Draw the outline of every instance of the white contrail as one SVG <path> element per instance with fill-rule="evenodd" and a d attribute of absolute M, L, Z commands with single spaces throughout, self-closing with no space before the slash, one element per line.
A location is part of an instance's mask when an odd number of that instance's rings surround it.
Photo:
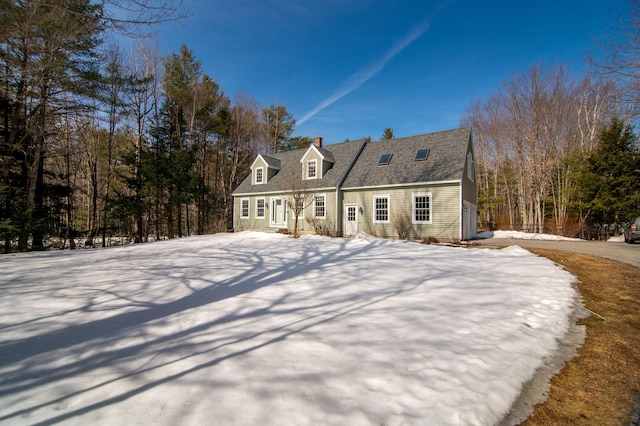
<path fill-rule="evenodd" d="M 335 92 L 329 97 L 323 101 L 312 110 L 303 116 L 297 123 L 298 126 L 302 124 L 311 118 L 320 111 L 334 103 L 343 97 L 361 86 L 367 81 L 380 72 L 386 64 L 425 32 L 429 29 L 429 18 L 420 25 L 409 33 L 377 62 L 370 66 L 365 68 L 354 74 Z"/>

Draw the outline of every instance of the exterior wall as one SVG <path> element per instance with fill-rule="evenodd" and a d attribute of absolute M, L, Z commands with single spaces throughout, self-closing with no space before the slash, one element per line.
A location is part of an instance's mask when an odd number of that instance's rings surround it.
<path fill-rule="evenodd" d="M 326 162 L 324 162 L 321 157 L 317 151 L 313 149 L 309 149 L 308 153 L 304 156 L 302 160 L 303 160 L 300 164 L 300 170 L 304 180 L 306 177 L 306 165 L 308 161 L 312 160 L 316 160 L 317 166 L 317 179 L 321 179 L 324 174 L 327 170 L 327 164 L 322 164 Z"/>
<path fill-rule="evenodd" d="M 408 222 L 410 239 L 420 239 L 429 236 L 444 240 L 460 239 L 461 215 L 461 191 L 459 182 L 450 184 L 429 185 L 351 190 L 345 190 L 342 209 L 346 204 L 357 204 L 359 209 L 358 216 L 358 232 L 362 231 L 379 237 L 398 238 L 398 232 L 394 224 L 403 216 Z M 431 193 L 431 224 L 412 224 L 413 206 L 413 200 L 412 195 L 418 193 Z M 389 223 L 374 223 L 374 196 L 384 196 L 389 195 Z"/>
<path fill-rule="evenodd" d="M 250 176 L 252 184 L 255 184 L 255 171 L 258 167 L 263 169 L 263 184 L 265 184 L 279 171 L 269 167 L 262 157 L 257 157 L 251 169 L 251 174 Z"/>
<path fill-rule="evenodd" d="M 477 223 L 478 201 L 477 178 L 475 171 L 476 166 L 474 157 L 472 157 L 474 161 L 470 166 L 468 159 L 465 163 L 465 169 L 463 174 L 462 185 L 463 218 L 461 239 L 466 240 L 476 238 L 477 232 Z M 469 143 L 468 153 L 473 154 L 473 145 Z"/>
<path fill-rule="evenodd" d="M 478 202 L 477 179 L 475 171 L 476 166 L 475 164 L 475 160 L 474 158 L 473 171 L 468 170 L 469 163 L 465 161 L 465 167 L 463 175 L 462 183 L 463 193 L 463 199 L 477 206 Z M 470 146 L 469 152 L 473 154 Z M 473 176 L 473 180 L 468 176 Z"/>
<path fill-rule="evenodd" d="M 272 224 L 271 218 L 272 212 L 272 200 L 276 198 L 286 198 L 286 194 L 261 194 L 259 195 L 249 195 L 245 196 L 241 195 L 234 196 L 234 201 L 233 222 L 235 231 L 256 230 L 260 230 L 268 228 L 285 229 L 292 233 L 295 222 L 294 213 L 292 209 L 287 208 L 286 220 L 286 224 L 281 226 Z M 314 218 L 314 202 L 310 199 L 306 204 L 302 215 L 298 220 L 298 230 L 303 233 L 325 233 L 331 235 L 336 235 L 336 203 L 335 190 L 320 190 L 316 193 L 325 195 L 325 218 Z M 257 199 L 262 198 L 265 200 L 265 218 L 256 218 Z M 249 199 L 249 218 L 241 218 L 242 202 L 243 199 Z"/>
<path fill-rule="evenodd" d="M 267 179 L 266 182 L 267 182 L 273 178 L 278 171 L 278 170 L 272 168 L 268 168 L 268 167 L 264 170 L 266 170 L 266 175 Z"/>

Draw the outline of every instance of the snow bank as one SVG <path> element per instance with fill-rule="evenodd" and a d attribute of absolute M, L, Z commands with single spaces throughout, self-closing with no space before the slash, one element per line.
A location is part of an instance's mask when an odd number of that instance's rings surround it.
<path fill-rule="evenodd" d="M 0 256 L 0 378 L 0 423 L 131 424 L 233 424 L 237 425 L 348 424 L 414 424 L 491 425 L 500 421 L 536 370 L 556 351 L 558 339 L 568 330 L 575 296 L 572 276 L 549 261 L 516 246 L 501 250 L 451 248 L 369 238 L 335 239 L 320 237 L 288 238 L 279 234 L 244 233 L 201 237 L 90 251 L 23 254 Z"/>
<path fill-rule="evenodd" d="M 549 234 L 526 233 L 518 231 L 503 231 L 499 230 L 497 231 L 487 231 L 477 234 L 477 238 L 482 239 L 496 238 L 509 239 L 518 239 L 541 240 L 566 241 L 585 241 L 578 238 L 572 238 Z"/>

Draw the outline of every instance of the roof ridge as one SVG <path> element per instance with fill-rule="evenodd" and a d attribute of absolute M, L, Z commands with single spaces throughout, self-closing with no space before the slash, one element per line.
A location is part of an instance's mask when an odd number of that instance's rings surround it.
<path fill-rule="evenodd" d="M 471 131 L 473 127 L 469 126 L 461 127 L 433 132 L 429 132 L 425 133 L 402 137 L 398 138 L 379 140 L 375 142 L 377 143 L 384 142 L 399 141 L 407 139 L 412 139 L 417 138 L 423 136 L 436 136 L 443 133 L 447 133 L 465 130 Z"/>

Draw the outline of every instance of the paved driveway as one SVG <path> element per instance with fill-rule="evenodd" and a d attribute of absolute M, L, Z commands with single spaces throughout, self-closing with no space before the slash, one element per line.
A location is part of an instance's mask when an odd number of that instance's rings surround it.
<path fill-rule="evenodd" d="M 627 244 L 623 242 L 581 241 L 555 241 L 512 239 L 490 238 L 491 239 L 475 240 L 481 247 L 494 248 L 516 245 L 525 248 L 530 248 L 545 249 L 578 253 L 601 257 L 629 264 L 640 269 L 640 244 Z"/>

